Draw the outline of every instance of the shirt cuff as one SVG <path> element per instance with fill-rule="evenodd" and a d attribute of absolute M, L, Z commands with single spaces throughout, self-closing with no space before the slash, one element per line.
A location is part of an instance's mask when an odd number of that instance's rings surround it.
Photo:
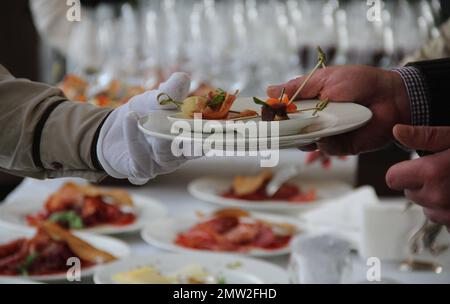
<path fill-rule="evenodd" d="M 430 101 L 428 97 L 427 90 L 427 85 L 424 78 L 420 72 L 417 68 L 410 66 L 394 69 L 393 71 L 399 73 L 403 80 L 406 87 L 410 102 L 412 125 L 415 126 L 428 126 L 430 123 Z"/>

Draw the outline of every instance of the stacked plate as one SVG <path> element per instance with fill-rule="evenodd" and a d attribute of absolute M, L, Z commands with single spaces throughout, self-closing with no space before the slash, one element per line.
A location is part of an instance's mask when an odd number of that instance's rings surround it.
<path fill-rule="evenodd" d="M 229 126 L 226 121 L 217 121 L 211 122 L 184 118 L 178 113 L 170 111 L 161 111 L 152 113 L 140 120 L 139 127 L 144 134 L 162 139 L 183 141 L 185 143 L 204 143 L 208 141 L 214 143 L 213 150 L 241 150 L 250 151 L 254 150 L 283 149 L 308 145 L 322 138 L 349 132 L 361 127 L 370 121 L 372 114 L 370 110 L 363 106 L 352 103 L 332 103 L 316 117 L 305 113 L 292 115 L 290 120 L 269 123 L 269 128 L 275 124 L 280 131 L 274 134 L 265 130 L 258 124 L 262 119 L 254 118 L 241 122 L 244 123 L 250 121 L 257 123 L 258 132 L 235 132 L 235 136 L 224 136 L 232 130 L 236 131 L 235 126 Z M 235 104 L 235 111 L 248 109 L 259 112 L 258 106 L 254 104 L 251 98 L 239 98 Z M 309 100 L 299 103 L 299 109 L 314 108 L 319 100 Z M 270 145 L 277 141 L 277 146 Z"/>

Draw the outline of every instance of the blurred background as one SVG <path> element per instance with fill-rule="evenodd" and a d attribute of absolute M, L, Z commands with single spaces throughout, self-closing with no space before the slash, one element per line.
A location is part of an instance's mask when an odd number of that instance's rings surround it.
<path fill-rule="evenodd" d="M 4 65 L 16 76 L 60 86 L 71 100 L 94 103 L 101 106 L 117 106 L 144 90 L 153 88 L 175 71 L 185 71 L 193 76 L 193 92 L 198 94 L 212 87 L 220 87 L 226 90 L 240 89 L 244 96 L 263 95 L 267 85 L 286 81 L 311 69 L 316 61 L 316 46 L 320 45 L 328 54 L 328 64 L 366 64 L 387 68 L 398 66 L 408 61 L 449 56 L 450 44 L 450 22 L 445 23 L 450 14 L 449 1 L 429 0 L 368 1 L 364 0 L 159 0 L 143 1 L 81 0 L 81 22 L 69 22 L 67 16 L 68 7 L 65 0 L 16 0 L 0 2 L 0 63 Z M 384 184 L 384 175 L 390 164 L 409 158 L 409 154 L 391 147 L 384 151 L 359 157 L 358 184 L 373 184 L 380 195 L 393 195 Z M 11 177 L 0 177 L 1 196 L 8 192 L 19 181 Z M 378 4 L 382 9 L 377 12 Z"/>
<path fill-rule="evenodd" d="M 153 87 L 174 71 L 185 71 L 191 74 L 194 80 L 194 86 L 208 85 L 229 90 L 239 89 L 246 95 L 262 94 L 268 84 L 281 82 L 309 70 L 316 64 L 316 45 L 322 46 L 329 56 L 329 64 L 367 64 L 382 67 L 390 67 L 400 64 L 408 56 L 412 55 L 429 41 L 443 36 L 439 27 L 448 14 L 440 0 L 403 1 L 380 1 L 382 9 L 379 15 L 374 11 L 377 2 L 369 6 L 366 0 L 341 1 L 335 0 L 170 0 L 136 1 L 80 1 L 85 4 L 81 22 L 58 24 L 54 19 L 63 16 L 68 6 L 54 3 L 52 13 L 44 5 L 55 1 L 34 0 L 32 6 L 34 18 L 44 40 L 44 54 L 55 47 L 65 60 L 58 61 L 54 56 L 42 57 L 40 79 L 55 84 L 68 72 L 89 77 L 89 81 L 104 82 L 115 79 L 146 87 Z M 62 7 L 59 15 L 57 6 Z"/>

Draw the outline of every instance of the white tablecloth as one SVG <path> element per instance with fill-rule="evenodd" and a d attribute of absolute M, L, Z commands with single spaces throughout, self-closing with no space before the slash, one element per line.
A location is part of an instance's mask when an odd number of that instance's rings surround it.
<path fill-rule="evenodd" d="M 186 165 L 175 173 L 157 178 L 144 187 L 126 187 L 129 192 L 146 196 L 156 199 L 163 203 L 169 209 L 169 216 L 174 216 L 195 210 L 208 211 L 214 209 L 214 206 L 198 200 L 189 195 L 187 191 L 187 184 L 194 179 L 210 175 L 231 176 L 253 172 L 257 173 L 260 169 L 258 158 L 243 158 L 233 157 L 231 158 L 207 158 L 193 161 Z M 332 170 L 323 170 L 318 164 L 308 168 L 304 174 L 316 177 L 336 178 L 353 184 L 356 167 L 356 158 L 350 158 L 346 161 L 335 161 Z M 443 275 L 439 276 L 401 273 L 397 271 L 397 265 L 384 263 L 382 269 L 388 281 L 414 283 L 450 282 L 450 275 Z M 47 193 L 57 189 L 65 180 L 52 180 L 42 181 L 27 179 L 4 200 L 6 204 L 23 196 L 34 195 L 38 192 L 43 191 Z M 160 252 L 162 251 L 145 243 L 138 234 L 120 236 L 120 238 L 129 244 L 133 255 L 144 256 Z M 367 268 L 364 262 L 355 256 L 352 277 L 352 282 L 365 282 Z M 296 150 L 285 150 L 280 153 L 280 164 L 296 162 L 302 163 L 305 155 Z M 265 259 L 284 268 L 288 266 L 288 256 L 272 258 Z"/>

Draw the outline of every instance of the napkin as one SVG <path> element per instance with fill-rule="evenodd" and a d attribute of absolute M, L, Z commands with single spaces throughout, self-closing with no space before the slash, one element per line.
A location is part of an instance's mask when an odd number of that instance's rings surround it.
<path fill-rule="evenodd" d="M 365 259 L 376 257 L 383 261 L 403 261 L 410 257 L 409 250 L 409 240 L 413 233 L 419 229 L 425 219 L 422 209 L 418 206 L 413 206 L 406 211 L 407 200 L 403 199 L 386 199 L 380 200 L 372 187 L 366 186 L 355 190 L 351 193 L 343 197 L 330 201 L 322 206 L 300 216 L 308 231 L 315 234 L 329 233 L 347 240 L 352 244 L 352 248 L 358 251 L 361 256 Z M 450 244 L 450 236 L 444 228 L 437 240 L 437 244 Z M 438 260 L 443 264 L 450 264 L 450 251 L 442 255 Z M 432 258 L 428 252 L 415 257 L 424 260 L 428 260 Z"/>
<path fill-rule="evenodd" d="M 425 220 L 425 217 L 420 207 L 414 206 L 406 210 L 406 200 L 387 200 L 374 204 L 368 204 L 364 206 L 362 218 L 361 241 L 361 254 L 364 258 L 377 257 L 385 261 L 394 261 L 405 260 L 409 255 L 409 240 L 413 233 L 418 230 Z"/>
<path fill-rule="evenodd" d="M 331 201 L 318 208 L 301 215 L 302 220 L 304 221 L 308 230 L 314 233 L 332 233 L 350 241 L 353 249 L 360 250 L 361 240 L 361 230 L 362 226 L 364 205 L 369 204 L 377 204 L 380 202 L 373 188 L 368 186 L 364 186 L 355 190 L 349 194 L 340 198 Z"/>

